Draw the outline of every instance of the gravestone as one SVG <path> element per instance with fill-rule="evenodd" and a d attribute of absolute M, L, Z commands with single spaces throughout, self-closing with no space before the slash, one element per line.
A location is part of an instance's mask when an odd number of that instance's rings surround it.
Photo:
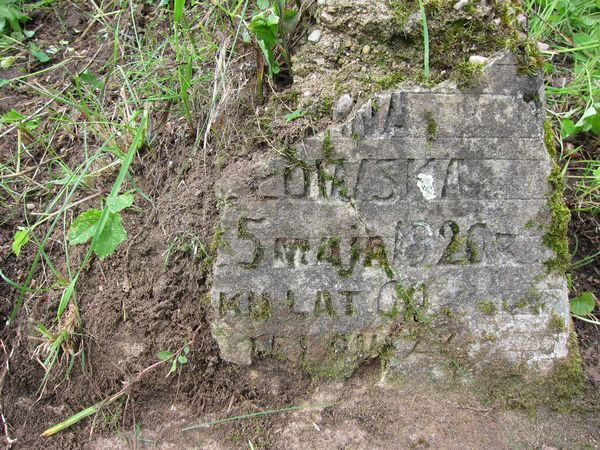
<path fill-rule="evenodd" d="M 231 166 L 219 183 L 221 234 L 212 290 L 212 331 L 224 359 L 244 365 L 264 355 L 287 360 L 318 375 L 349 375 L 363 360 L 384 356 L 388 370 L 409 374 L 423 372 L 442 376 L 458 357 L 480 362 L 501 359 L 545 369 L 566 355 L 570 326 L 565 276 L 548 270 L 548 262 L 557 256 L 544 245 L 544 236 L 551 227 L 552 214 L 547 202 L 553 190 L 548 178 L 553 164 L 544 143 L 545 111 L 540 77 L 520 77 L 514 56 L 505 55 L 489 62 L 480 85 L 463 91 L 448 82 L 433 89 L 417 88 L 380 92 L 356 108 L 346 121 L 316 136 L 301 140 L 289 152 Z"/>

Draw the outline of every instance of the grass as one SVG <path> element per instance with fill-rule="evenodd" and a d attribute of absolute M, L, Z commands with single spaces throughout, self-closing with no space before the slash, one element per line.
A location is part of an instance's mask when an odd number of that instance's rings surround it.
<path fill-rule="evenodd" d="M 424 78 L 427 80 L 430 75 L 429 58 L 430 60 L 429 47 L 429 35 L 426 14 L 425 8 L 423 0 L 419 0 L 419 8 L 421 17 L 423 32 L 423 41 L 424 47 L 423 58 L 424 62 L 423 71 Z"/>
<path fill-rule="evenodd" d="M 330 408 L 335 405 L 326 404 L 318 405 L 300 406 L 283 408 L 271 410 L 266 410 L 240 415 L 198 424 L 183 428 L 183 431 L 188 431 L 196 429 L 207 428 L 212 427 L 212 426 L 229 422 L 234 421 L 242 420 L 254 417 L 281 413 L 295 411 L 308 411 L 318 409 Z"/>
<path fill-rule="evenodd" d="M 50 323 L 40 323 L 34 328 L 35 338 L 39 343 L 35 353 L 46 372 L 41 388 L 41 395 L 50 379 L 62 372 L 68 378 L 78 356 L 84 361 L 82 339 L 83 333 L 78 306 L 78 282 L 84 277 L 96 255 L 108 256 L 127 235 L 118 211 L 118 224 L 109 206 L 123 199 L 123 189 L 152 205 L 153 199 L 138 188 L 129 168 L 153 151 L 153 143 L 163 130 L 167 118 L 183 131 L 203 134 L 208 117 L 194 109 L 199 105 L 208 105 L 216 99 L 208 93 L 213 80 L 211 64 L 219 48 L 212 37 L 225 27 L 223 15 L 219 8 L 196 5 L 186 13 L 183 1 L 176 1 L 174 13 L 162 6 L 153 6 L 144 35 L 139 34 L 136 22 L 141 3 L 119 1 L 103 8 L 95 6 L 90 24 L 99 23 L 105 32 L 105 45 L 112 50 L 106 62 L 98 64 L 93 58 L 69 80 L 66 88 L 52 81 L 54 76 L 62 77 L 71 60 L 66 58 L 56 64 L 36 65 L 36 70 L 1 82 L 34 97 L 41 106 L 30 113 L 12 111 L 2 116 L 0 135 L 15 143 L 12 151 L 3 143 L 4 151 L 11 156 L 0 161 L 0 205 L 15 214 L 6 221 L 22 216 L 22 223 L 16 232 L 13 247 L 16 258 L 28 265 L 25 278 L 18 282 L 0 270 L 0 277 L 18 291 L 8 323 L 14 323 L 23 305 L 47 295 L 56 300 L 56 315 Z M 73 255 L 72 244 L 79 241 L 69 238 L 75 212 L 85 210 L 99 212 L 83 241 L 91 239 L 86 252 Z M 19 42 L 0 48 L 0 58 L 11 58 L 16 69 L 32 58 L 26 49 L 27 38 L 25 34 Z M 119 237 L 105 255 L 97 253 L 101 244 L 113 238 L 116 224 L 121 228 Z M 47 49 L 49 43 L 32 36 L 39 48 Z M 191 245 L 205 254 L 204 245 L 196 239 Z M 176 238 L 177 246 L 169 251 L 179 251 L 184 243 Z M 41 76 L 48 76 L 49 82 L 40 83 Z M 27 20 L 18 23 L 23 30 Z M 171 76 L 175 66 L 177 77 Z"/>
<path fill-rule="evenodd" d="M 525 4 L 530 20 L 530 35 L 538 44 L 545 58 L 546 90 L 547 106 L 554 126 L 558 144 L 556 155 L 563 176 L 568 204 L 575 221 L 585 227 L 584 232 L 595 236 L 592 240 L 592 247 L 598 245 L 600 202 L 600 86 L 600 5 L 594 0 L 575 0 L 567 2 L 559 0 L 527 0 Z M 594 251 L 572 262 L 568 269 L 574 271 L 581 270 L 598 260 L 600 252 Z M 577 255 L 579 238 L 576 233 L 570 237 L 575 244 L 572 253 Z"/>

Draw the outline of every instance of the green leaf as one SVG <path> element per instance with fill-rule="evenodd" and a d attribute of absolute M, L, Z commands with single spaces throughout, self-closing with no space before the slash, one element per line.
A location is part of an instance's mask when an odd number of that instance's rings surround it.
<path fill-rule="evenodd" d="M 185 348 L 184 346 L 184 354 L 187 355 L 190 353 L 190 349 L 187 345 Z"/>
<path fill-rule="evenodd" d="M 111 254 L 117 249 L 119 245 L 127 239 L 127 233 L 122 224 L 122 218 L 120 214 L 111 212 L 108 216 L 107 220 L 101 234 L 94 243 L 92 249 L 97 256 L 102 260 Z"/>
<path fill-rule="evenodd" d="M 28 242 L 30 240 L 29 229 L 25 229 L 19 230 L 15 233 L 13 240 L 12 249 L 16 256 L 20 256 L 21 250 Z"/>
<path fill-rule="evenodd" d="M 576 134 L 578 130 L 577 129 L 574 122 L 572 120 L 568 119 L 563 119 L 561 122 L 561 134 L 563 138 L 567 138 Z"/>
<path fill-rule="evenodd" d="M 116 213 L 124 209 L 132 206 L 134 199 L 133 193 L 126 193 L 115 197 L 109 197 L 106 202 L 109 209 L 112 213 Z"/>
<path fill-rule="evenodd" d="M 177 369 L 177 361 L 178 360 L 174 359 L 173 360 L 169 373 L 172 373 L 176 371 Z"/>
<path fill-rule="evenodd" d="M 290 113 L 285 116 L 287 122 L 290 122 L 300 118 L 304 116 L 305 114 L 302 110 L 298 109 Z"/>
<path fill-rule="evenodd" d="M 174 22 L 175 24 L 179 24 L 183 16 L 184 8 L 185 4 L 185 0 L 174 0 Z"/>
<path fill-rule="evenodd" d="M 30 132 L 38 128 L 40 123 L 39 119 L 34 119 L 26 120 L 25 121 L 26 117 L 14 109 L 12 109 L 0 117 L 0 122 L 9 125 L 17 125 L 21 129 Z"/>
<path fill-rule="evenodd" d="M 586 33 L 580 33 L 574 33 L 573 35 L 573 39 L 576 45 L 579 46 L 583 46 L 591 43 L 594 41 L 593 37 Z"/>
<path fill-rule="evenodd" d="M 592 127 L 593 122 L 596 117 L 597 112 L 594 106 L 590 105 L 586 110 L 579 120 L 576 125 L 578 127 L 584 131 L 589 131 Z"/>
<path fill-rule="evenodd" d="M 183 364 L 187 364 L 188 360 L 188 358 L 187 357 L 183 355 L 179 355 L 177 359 L 179 363 L 183 365 Z"/>
<path fill-rule="evenodd" d="M 0 59 L 0 69 L 7 70 L 13 65 L 16 60 L 16 56 L 8 56 Z"/>
<path fill-rule="evenodd" d="M 600 184 L 600 166 L 598 166 L 592 173 L 594 178 L 593 182 L 596 184 Z"/>
<path fill-rule="evenodd" d="M 59 320 L 66 309 L 74 292 L 77 280 L 77 277 L 75 277 L 63 292 L 61 298 L 57 312 L 57 317 Z"/>
<path fill-rule="evenodd" d="M 74 221 L 67 237 L 68 240 L 71 245 L 83 244 L 93 237 L 98 223 L 102 215 L 102 211 L 97 209 L 90 209 L 80 214 Z"/>
<path fill-rule="evenodd" d="M 255 33 L 258 41 L 263 41 L 270 46 L 275 44 L 277 36 L 277 27 L 278 17 L 276 22 L 274 23 L 267 17 L 277 17 L 273 15 L 271 11 L 263 11 L 263 12 L 253 17 L 249 25 L 249 30 Z M 272 31 L 275 26 L 275 32 Z"/>
<path fill-rule="evenodd" d="M 269 29 L 276 40 L 276 38 L 278 34 L 279 22 L 279 18 L 276 14 L 272 14 L 267 17 L 266 23 L 269 28 Z"/>
<path fill-rule="evenodd" d="M 80 214 L 74 221 L 67 237 L 70 244 L 73 245 L 82 244 L 88 241 L 94 234 L 99 220 L 102 214 L 102 211 L 97 209 L 90 209 Z"/>
<path fill-rule="evenodd" d="M 26 15 L 17 9 L 11 6 L 4 1 L 0 5 L 0 32 L 8 35 L 6 25 L 7 23 L 13 32 L 21 31 L 21 24 L 31 19 Z"/>
<path fill-rule="evenodd" d="M 585 316 L 591 313 L 595 308 L 596 304 L 596 300 L 594 294 L 590 292 L 585 292 L 580 295 L 572 299 L 570 307 L 571 313 L 578 316 Z"/>
<path fill-rule="evenodd" d="M 268 71 L 269 76 L 272 76 L 280 72 L 279 64 L 275 61 L 272 49 L 263 41 L 259 39 L 258 44 L 262 51 L 264 56 L 267 63 Z"/>
<path fill-rule="evenodd" d="M 157 357 L 162 361 L 166 361 L 172 358 L 174 355 L 172 352 L 168 351 L 162 351 L 158 353 L 157 352 Z"/>
<path fill-rule="evenodd" d="M 17 123 L 24 119 L 26 117 L 14 109 L 12 109 L 0 117 L 0 122 L 10 125 L 11 124 Z"/>
<path fill-rule="evenodd" d="M 103 89 L 104 85 L 103 81 L 100 80 L 93 71 L 87 69 L 78 75 L 79 80 L 85 84 L 89 85 L 95 89 L 99 90 Z"/>
<path fill-rule="evenodd" d="M 30 43 L 29 48 L 30 52 L 39 62 L 44 63 L 50 61 L 50 57 L 35 44 L 34 43 Z"/>
<path fill-rule="evenodd" d="M 268 0 L 257 0 L 257 5 L 258 7 L 261 11 L 266 9 L 269 8 L 270 5 Z"/>
<path fill-rule="evenodd" d="M 251 37 L 249 33 L 247 28 L 244 28 L 242 31 L 242 38 L 244 43 L 249 44 L 251 43 Z"/>

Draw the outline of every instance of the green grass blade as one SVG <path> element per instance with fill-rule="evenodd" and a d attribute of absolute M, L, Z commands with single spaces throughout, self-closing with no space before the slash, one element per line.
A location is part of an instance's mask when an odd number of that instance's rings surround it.
<path fill-rule="evenodd" d="M 44 437 L 49 437 L 77 423 L 87 417 L 97 412 L 103 406 L 104 402 L 101 402 L 96 404 L 81 411 L 62 422 L 49 428 L 40 435 Z"/>
<path fill-rule="evenodd" d="M 326 405 L 317 405 L 301 406 L 291 407 L 273 410 L 269 410 L 246 414 L 217 420 L 203 423 L 184 428 L 183 431 L 186 431 L 201 428 L 207 428 L 213 425 L 254 417 L 273 414 L 292 411 L 308 410 L 319 409 L 323 408 L 332 407 L 333 405 L 328 404 Z"/>
<path fill-rule="evenodd" d="M 185 3 L 185 0 L 174 0 L 174 24 L 177 25 L 180 23 L 183 16 L 184 7 Z"/>
<path fill-rule="evenodd" d="M 430 75 L 430 66 L 429 61 L 430 57 L 429 46 L 429 35 L 427 22 L 424 4 L 423 0 L 419 0 L 419 5 L 422 22 L 423 32 L 424 54 L 424 67 L 423 71 L 425 79 L 428 79 Z"/>

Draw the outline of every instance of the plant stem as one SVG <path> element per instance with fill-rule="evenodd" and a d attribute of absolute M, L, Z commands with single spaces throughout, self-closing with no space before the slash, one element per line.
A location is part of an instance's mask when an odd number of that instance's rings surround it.
<path fill-rule="evenodd" d="M 424 54 L 424 78 L 428 80 L 430 75 L 429 58 L 429 36 L 426 15 L 423 0 L 419 0 L 419 5 L 422 22 L 423 30 Z"/>

